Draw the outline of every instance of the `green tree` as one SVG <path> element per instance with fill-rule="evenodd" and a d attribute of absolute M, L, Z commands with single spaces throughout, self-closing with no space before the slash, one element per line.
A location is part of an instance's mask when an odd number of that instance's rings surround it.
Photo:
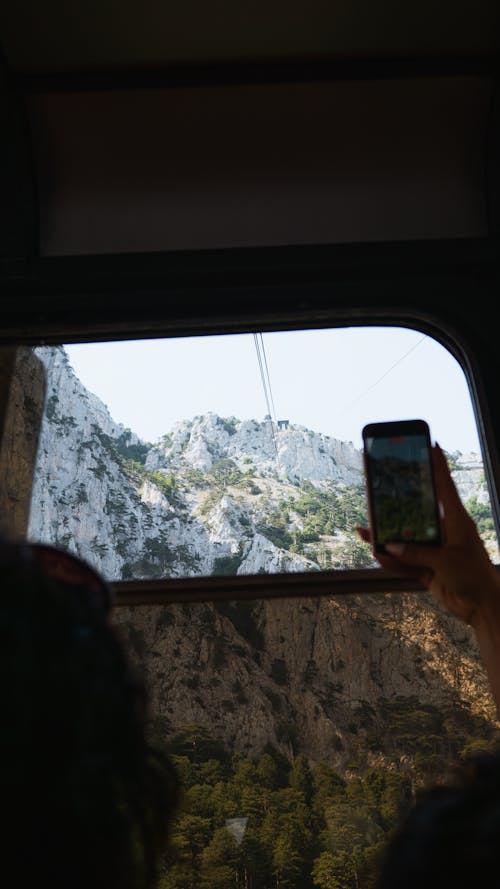
<path fill-rule="evenodd" d="M 189 787 L 194 781 L 196 771 L 190 759 L 186 756 L 171 755 L 170 758 L 177 774 L 181 786 L 185 789 Z"/>
<path fill-rule="evenodd" d="M 313 779 L 307 758 L 301 753 L 296 756 L 289 775 L 289 783 L 292 788 L 300 793 L 309 807 L 313 794 Z"/>
<path fill-rule="evenodd" d="M 467 501 L 465 505 L 469 513 L 474 520 L 480 533 L 484 535 L 495 531 L 495 527 L 491 507 L 489 503 L 483 503 L 479 502 L 477 497 L 475 494 Z"/>
<path fill-rule="evenodd" d="M 345 801 L 346 797 L 346 782 L 327 762 L 321 761 L 314 768 L 312 774 L 314 794 L 313 801 L 314 808 L 319 811 L 323 812 L 325 807 L 335 801 Z"/>
<path fill-rule="evenodd" d="M 238 846 L 226 827 L 215 830 L 211 840 L 201 853 L 200 881 L 198 885 L 204 889 L 232 889 L 237 883 L 240 856 Z"/>
<path fill-rule="evenodd" d="M 355 862 L 355 856 L 347 851 L 342 851 L 336 854 L 328 851 L 323 851 L 314 862 L 312 871 L 313 883 L 321 889 L 357 889 L 358 885 L 358 874 Z"/>
<path fill-rule="evenodd" d="M 162 877 L 161 889 L 197 889 L 198 878 L 200 866 L 200 856 L 204 848 L 209 842 L 211 831 L 210 820 L 192 814 L 183 814 L 177 820 L 171 833 L 169 853 L 165 873 Z"/>
<path fill-rule="evenodd" d="M 272 861 L 272 868 L 276 883 L 276 889 L 286 889 L 286 887 L 295 887 L 303 873 L 304 867 L 304 860 L 287 831 L 278 836 L 274 847 Z"/>
<path fill-rule="evenodd" d="M 251 820 L 245 834 L 241 848 L 242 856 L 241 861 L 243 886 L 258 889 L 270 885 L 272 877 L 272 854 L 262 841 L 259 828 L 251 825 Z"/>
<path fill-rule="evenodd" d="M 217 782 L 212 789 L 212 802 L 214 822 L 219 823 L 223 822 L 226 818 L 231 817 L 234 811 L 235 804 L 233 799 L 233 795 L 230 790 L 230 785 L 226 782 Z"/>
<path fill-rule="evenodd" d="M 270 753 L 263 753 L 257 762 L 255 770 L 255 776 L 258 783 L 262 786 L 272 790 L 276 789 L 279 785 L 279 774 L 278 765 Z"/>
<path fill-rule="evenodd" d="M 233 759 L 233 772 L 232 783 L 240 789 L 248 785 L 252 785 L 255 781 L 255 765 L 249 760 L 237 754 Z"/>
<path fill-rule="evenodd" d="M 373 559 L 370 547 L 353 534 L 346 534 L 345 541 L 342 548 L 340 556 L 334 559 L 334 567 L 351 569 L 358 568 L 367 567 L 372 563 Z"/>
<path fill-rule="evenodd" d="M 254 784 L 250 784 L 241 788 L 240 795 L 240 810 L 242 815 L 254 818 L 255 819 L 261 821 L 265 815 L 266 809 L 269 809 L 269 797 L 266 790 Z"/>
<path fill-rule="evenodd" d="M 191 814 L 185 814 L 178 820 L 173 833 L 174 838 L 181 857 L 186 858 L 194 865 L 201 852 L 208 843 L 211 831 L 211 824 L 210 819 Z"/>
<path fill-rule="evenodd" d="M 218 759 L 212 758 L 199 764 L 198 769 L 199 782 L 214 785 L 226 778 L 227 774 L 227 768 L 225 764 Z"/>
<path fill-rule="evenodd" d="M 314 885 L 319 887 L 319 889 L 350 889 L 349 883 L 344 880 L 343 875 L 338 873 L 339 869 L 337 857 L 328 851 L 323 851 L 315 860 L 313 864 L 312 875 Z"/>
<path fill-rule="evenodd" d="M 186 811 L 192 812 L 204 818 L 211 819 L 214 813 L 213 788 L 207 784 L 194 784 L 185 792 L 185 807 Z"/>
<path fill-rule="evenodd" d="M 213 463 L 211 470 L 211 475 L 215 484 L 223 490 L 227 489 L 227 485 L 236 484 L 241 481 L 242 475 L 235 462 L 228 458 L 224 458 Z"/>

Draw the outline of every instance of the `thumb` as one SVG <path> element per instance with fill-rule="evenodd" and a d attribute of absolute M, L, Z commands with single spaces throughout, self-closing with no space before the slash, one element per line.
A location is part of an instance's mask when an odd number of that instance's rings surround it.
<path fill-rule="evenodd" d="M 413 566 L 428 566 L 432 568 L 439 562 L 439 548 L 426 546 L 420 544 L 416 545 L 399 543 L 389 543 L 385 545 L 385 550 L 392 556 L 396 558 L 402 563 Z"/>

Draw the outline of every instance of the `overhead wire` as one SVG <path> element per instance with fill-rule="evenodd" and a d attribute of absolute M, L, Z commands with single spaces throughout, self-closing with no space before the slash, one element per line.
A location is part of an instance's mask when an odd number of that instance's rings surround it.
<path fill-rule="evenodd" d="M 271 430 L 276 457 L 278 457 L 278 451 L 275 430 L 277 423 L 276 414 L 269 370 L 263 337 L 262 333 L 254 333 L 254 341 L 264 393 L 268 415 L 271 425 Z M 375 381 L 341 410 L 339 415 L 342 415 L 374 388 L 384 379 L 412 352 L 428 337 L 424 335 Z"/>
<path fill-rule="evenodd" d="M 254 333 L 254 342 L 256 350 L 259 367 L 261 378 L 268 414 L 271 417 L 271 409 L 267 387 L 263 364 L 258 337 L 258 334 Z"/>
<path fill-rule="evenodd" d="M 380 377 L 345 406 L 341 411 L 337 413 L 337 416 L 341 416 L 345 413 L 355 404 L 380 383 L 384 379 L 412 352 L 428 337 L 424 335 L 406 352 Z"/>
<path fill-rule="evenodd" d="M 278 458 L 278 451 L 274 426 L 275 421 L 274 410 L 274 405 L 269 373 L 262 336 L 262 334 L 254 333 L 254 341 L 264 393 L 268 414 L 270 421 L 271 431 L 274 449 L 276 454 L 276 458 Z"/>
<path fill-rule="evenodd" d="M 277 418 L 275 409 L 271 383 L 267 360 L 263 337 L 262 333 L 259 333 L 258 336 L 260 340 L 261 348 L 265 370 L 268 388 L 269 396 L 271 402 L 272 408 L 272 416 L 276 424 Z"/>

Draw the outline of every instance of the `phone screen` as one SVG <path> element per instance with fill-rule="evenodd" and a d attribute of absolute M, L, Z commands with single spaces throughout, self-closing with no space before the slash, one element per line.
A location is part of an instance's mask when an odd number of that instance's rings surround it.
<path fill-rule="evenodd" d="M 365 460 L 370 504 L 371 520 L 375 548 L 382 549 L 387 542 L 406 542 L 436 544 L 440 542 L 440 523 L 432 470 L 430 440 L 426 425 L 420 421 L 407 421 L 400 424 L 370 424 L 364 431 Z"/>

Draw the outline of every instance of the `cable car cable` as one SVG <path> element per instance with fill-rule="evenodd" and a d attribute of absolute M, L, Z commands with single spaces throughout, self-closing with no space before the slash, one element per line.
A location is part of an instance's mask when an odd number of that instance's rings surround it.
<path fill-rule="evenodd" d="M 269 372 L 267 360 L 262 333 L 258 335 L 260 337 L 261 349 L 264 363 L 268 386 L 269 395 L 273 411 L 272 414 L 273 419 L 277 424 L 277 418 L 275 409 Z"/>
<path fill-rule="evenodd" d="M 276 458 L 278 458 L 278 452 L 271 410 L 270 400 L 267 387 L 263 358 L 261 354 L 259 343 L 258 334 L 254 333 L 254 342 L 256 350 L 264 393 L 266 403 L 271 427 L 271 431 Z"/>
<path fill-rule="evenodd" d="M 425 334 L 381 376 L 377 380 L 345 406 L 342 410 L 337 413 L 337 417 L 341 416 L 345 413 L 355 404 L 380 383 L 384 379 L 413 351 L 425 340 L 428 338 Z"/>

